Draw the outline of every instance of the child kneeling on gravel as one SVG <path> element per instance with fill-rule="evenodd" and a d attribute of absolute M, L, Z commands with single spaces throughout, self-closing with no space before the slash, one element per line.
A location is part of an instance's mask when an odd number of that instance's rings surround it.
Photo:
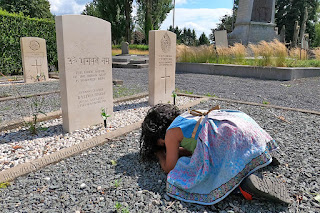
<path fill-rule="evenodd" d="M 181 114 L 176 106 L 168 104 L 158 104 L 149 110 L 142 125 L 142 131 L 140 141 L 140 155 L 143 161 L 158 160 L 163 170 L 168 174 L 166 187 L 168 196 L 187 202 L 209 205 L 215 204 L 223 199 L 239 186 L 241 193 L 248 199 L 252 199 L 252 195 L 289 203 L 290 201 L 284 185 L 269 177 L 259 177 L 251 173 L 266 166 L 272 162 L 271 152 L 277 148 L 276 142 L 250 117 L 242 112 L 234 110 L 220 110 L 216 107 L 208 111 L 200 110 L 192 110 Z"/>

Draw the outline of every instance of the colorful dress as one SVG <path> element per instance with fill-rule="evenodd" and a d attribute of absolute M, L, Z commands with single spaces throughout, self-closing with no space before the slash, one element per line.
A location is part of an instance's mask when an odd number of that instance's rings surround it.
<path fill-rule="evenodd" d="M 232 110 L 214 110 L 204 117 L 196 131 L 195 137 L 196 141 L 196 145 L 192 157 L 180 157 L 174 169 L 170 171 L 167 177 L 167 195 L 183 201 L 207 205 L 212 205 L 222 200 L 236 188 L 244 178 L 258 169 L 268 165 L 273 160 L 269 152 L 277 148 L 276 142 L 250 117 L 243 112 Z M 190 139 L 200 117 L 198 116 L 193 116 L 186 112 L 175 119 L 168 129 L 180 127 L 185 138 Z"/>

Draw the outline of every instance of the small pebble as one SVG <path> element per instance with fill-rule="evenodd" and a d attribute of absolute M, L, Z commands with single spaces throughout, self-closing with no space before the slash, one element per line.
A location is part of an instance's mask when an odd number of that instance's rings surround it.
<path fill-rule="evenodd" d="M 80 189 L 82 189 L 86 188 L 86 184 L 84 183 L 83 182 L 80 186 Z"/>

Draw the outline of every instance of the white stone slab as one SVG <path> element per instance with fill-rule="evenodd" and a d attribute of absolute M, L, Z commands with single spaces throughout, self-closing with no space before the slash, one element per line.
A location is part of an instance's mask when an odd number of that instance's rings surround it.
<path fill-rule="evenodd" d="M 95 17 L 80 15 L 64 15 L 56 17 L 56 22 L 57 44 L 60 80 L 61 100 L 63 123 L 63 127 L 65 131 L 69 132 L 103 122 L 101 115 L 101 109 L 105 108 L 107 114 L 112 114 L 113 110 L 112 63 L 111 44 L 111 27 L 110 23 L 101 19 Z"/>
<path fill-rule="evenodd" d="M 21 50 L 22 60 L 24 79 L 25 83 L 29 83 L 42 81 L 46 81 L 49 79 L 48 72 L 47 54 L 46 47 L 46 43 L 45 39 L 40 38 L 36 37 L 22 37 L 20 38 Z"/>
<path fill-rule="evenodd" d="M 220 31 L 216 31 L 214 32 L 215 36 L 215 43 L 216 47 L 218 47 L 227 48 L 228 46 L 227 32 L 226 30 L 222 30 Z"/>
<path fill-rule="evenodd" d="M 151 106 L 155 105 L 159 103 L 173 103 L 172 93 L 175 89 L 175 78 L 176 56 L 176 34 L 172 32 L 168 31 L 157 30 L 155 31 L 150 31 L 149 34 L 149 103 Z"/>

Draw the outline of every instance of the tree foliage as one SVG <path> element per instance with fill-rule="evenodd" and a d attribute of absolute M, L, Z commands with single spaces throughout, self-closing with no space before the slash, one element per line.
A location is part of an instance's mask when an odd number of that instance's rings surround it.
<path fill-rule="evenodd" d="M 85 6 L 85 7 L 84 11 L 80 14 L 84 15 L 88 15 L 96 17 L 100 17 L 99 10 L 98 12 L 97 5 L 97 1 L 95 0 L 92 1 L 94 2 L 87 3 Z"/>
<path fill-rule="evenodd" d="M 213 32 L 209 35 L 209 39 L 213 42 L 215 41 L 214 32 L 216 31 L 225 30 L 228 32 L 226 33 L 231 33 L 234 27 L 235 22 L 236 20 L 236 16 L 238 8 L 239 0 L 235 0 L 234 3 L 233 11 L 232 15 L 227 15 L 227 14 L 220 18 L 220 22 L 217 24 L 216 28 L 210 30 Z"/>
<path fill-rule="evenodd" d="M 286 40 L 288 41 L 292 40 L 293 36 L 294 26 L 295 21 L 298 21 L 300 26 L 301 26 L 304 14 L 305 8 L 307 8 L 308 12 L 308 19 L 306 25 L 306 33 L 309 33 L 309 37 L 312 42 L 315 38 L 315 24 L 317 21 L 317 11 L 319 4 L 318 0 L 277 0 L 276 3 L 276 12 L 275 16 L 277 25 L 280 30 L 284 24 L 285 25 L 286 31 Z"/>
<path fill-rule="evenodd" d="M 89 15 L 97 17 L 105 20 L 111 22 L 112 32 L 112 40 L 115 45 L 125 40 L 129 42 L 131 41 L 131 34 L 133 27 L 133 23 L 131 15 L 132 9 L 132 4 L 133 0 L 95 0 L 87 4 L 86 5 L 84 11 L 81 13 L 84 15 Z"/>
<path fill-rule="evenodd" d="M 206 36 L 204 32 L 203 32 L 199 38 L 199 45 L 209 45 L 210 43 L 210 42 L 207 36 Z"/>
<path fill-rule="evenodd" d="M 137 0 L 138 9 L 137 10 L 137 17 L 136 21 L 138 29 L 145 34 L 146 42 L 148 42 L 148 35 L 150 30 L 158 30 L 172 8 L 173 10 L 172 0 Z"/>
<path fill-rule="evenodd" d="M 51 12 L 50 11 L 50 4 L 48 0 L 0 0 L 0 8 L 7 11 L 11 13 L 23 13 L 24 16 L 28 16 L 32 18 L 53 18 L 53 16 Z"/>
<path fill-rule="evenodd" d="M 317 19 L 316 17 L 317 23 L 315 25 L 315 37 L 313 42 L 313 46 L 316 47 L 320 47 L 320 6 L 318 6 L 317 15 Z"/>
<path fill-rule="evenodd" d="M 189 27 L 188 30 L 186 27 L 182 29 L 180 29 L 176 26 L 174 29 L 171 24 L 170 26 L 167 30 L 175 33 L 177 37 L 177 44 L 184 44 L 188 46 L 195 46 L 207 44 L 210 44 L 209 40 L 205 34 L 203 32 L 199 39 L 198 41 L 196 34 L 196 33 L 194 29 L 192 31 Z"/>

